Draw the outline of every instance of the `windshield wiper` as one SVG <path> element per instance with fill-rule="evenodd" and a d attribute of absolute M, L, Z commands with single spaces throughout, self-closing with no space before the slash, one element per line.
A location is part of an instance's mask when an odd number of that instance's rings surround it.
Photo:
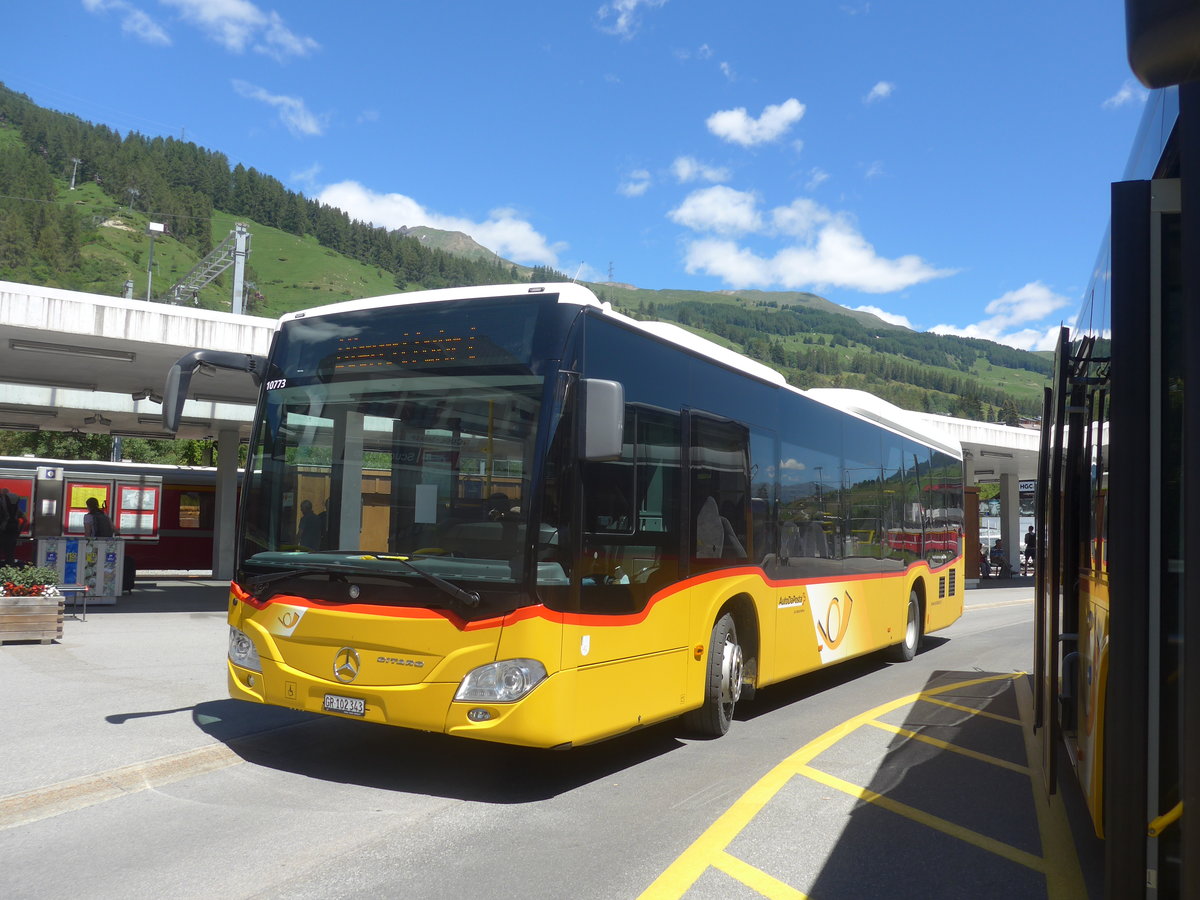
<path fill-rule="evenodd" d="M 331 563 L 319 566 L 309 565 L 292 567 L 280 572 L 255 577 L 249 580 L 250 592 L 260 599 L 266 587 L 273 583 L 292 577 L 304 575 L 335 575 L 342 581 L 346 573 L 368 576 L 386 576 L 395 574 L 341 564 Z M 420 569 L 403 557 L 377 554 L 363 553 L 358 556 L 390 563 L 395 562 L 421 577 L 442 591 L 470 608 L 478 607 L 481 601 L 478 593 L 466 591 L 438 576 Z"/>
<path fill-rule="evenodd" d="M 250 590 L 256 597 L 260 597 L 264 589 L 271 584 L 288 578 L 310 574 L 337 576 L 343 580 L 342 573 L 360 571 L 346 566 L 328 565 L 330 566 L 300 566 L 287 569 L 283 571 L 254 577 L 247 582 Z"/>
<path fill-rule="evenodd" d="M 480 597 L 478 593 L 467 591 L 432 573 L 425 571 L 414 565 L 405 557 L 389 555 L 371 554 L 362 554 L 372 558 L 388 562 L 399 562 L 406 568 L 461 602 L 472 609 L 480 605 Z"/>

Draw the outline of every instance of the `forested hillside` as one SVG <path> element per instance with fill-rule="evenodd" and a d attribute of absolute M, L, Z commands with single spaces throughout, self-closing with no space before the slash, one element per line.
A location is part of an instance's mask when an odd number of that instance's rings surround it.
<path fill-rule="evenodd" d="M 83 251 L 101 224 L 94 213 L 85 222 L 62 193 L 73 170 L 76 184 L 94 183 L 110 203 L 112 215 L 136 212 L 167 224 L 172 237 L 203 257 L 213 247 L 213 213 L 219 211 L 297 236 L 311 235 L 323 247 L 389 273 L 397 290 L 508 281 L 516 274 L 499 260 L 481 261 L 425 247 L 418 239 L 350 219 L 347 213 L 285 188 L 276 178 L 240 164 L 231 167 L 226 155 L 175 139 L 125 134 L 35 105 L 29 99 L 0 85 L 0 278 L 119 295 L 128 273 L 112 260 L 88 256 Z"/>

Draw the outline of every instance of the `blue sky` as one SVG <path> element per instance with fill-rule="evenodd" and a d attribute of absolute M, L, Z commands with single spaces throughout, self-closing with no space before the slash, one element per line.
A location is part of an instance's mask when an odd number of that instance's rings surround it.
<path fill-rule="evenodd" d="M 1120 177 L 1146 97 L 1125 62 L 1123 3 L 1117 0 L 1011 0 L 1005 3 L 860 0 L 590 0 L 329 2 L 224 0 L 46 0 L 8 5 L 2 17 L 8 33 L 0 80 L 39 103 L 124 131 L 185 137 L 380 226 L 424 225 L 463 231 L 507 258 L 598 281 L 611 279 L 645 288 L 809 290 L 851 308 L 869 308 L 910 327 L 985 337 L 1029 349 L 1045 346 L 1045 334 L 1075 316 L 1106 225 L 1109 183 Z"/>

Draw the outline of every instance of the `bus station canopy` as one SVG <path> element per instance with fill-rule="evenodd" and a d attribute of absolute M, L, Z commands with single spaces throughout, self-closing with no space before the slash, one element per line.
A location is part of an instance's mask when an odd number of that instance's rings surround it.
<path fill-rule="evenodd" d="M 168 369 L 184 354 L 198 347 L 266 355 L 275 326 L 275 320 L 0 281 L 0 427 L 23 431 L 46 430 L 147 438 L 171 438 L 161 427 L 161 394 Z M 178 436 L 184 438 L 212 438 L 236 430 L 241 439 L 248 439 L 258 388 L 247 374 L 214 370 L 194 378 Z"/>

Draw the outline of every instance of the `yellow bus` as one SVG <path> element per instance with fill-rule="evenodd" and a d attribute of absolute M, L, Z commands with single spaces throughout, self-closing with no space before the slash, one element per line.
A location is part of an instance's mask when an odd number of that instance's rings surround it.
<path fill-rule="evenodd" d="M 343 303 L 287 315 L 280 321 L 269 359 L 199 350 L 180 361 L 169 379 L 165 414 L 170 427 L 195 368 L 203 363 L 252 370 L 263 386 L 242 492 L 237 567 L 229 607 L 228 683 L 233 698 L 485 740 L 540 747 L 579 746 L 681 715 L 697 734 L 719 736 L 730 727 L 736 704 L 760 687 L 877 650 L 911 660 L 925 634 L 952 624 L 962 611 L 962 462 L 958 446 L 923 436 L 895 408 L 814 397 L 789 386 L 777 372 L 676 327 L 621 316 L 579 284 L 521 285 L 428 291 Z"/>
<path fill-rule="evenodd" d="M 1197 570 L 1195 512 L 1200 508 L 1197 427 L 1196 387 L 1197 288 L 1200 230 L 1188 223 L 1189 195 L 1200 201 L 1200 83 L 1152 91 L 1124 179 L 1111 185 L 1111 222 L 1079 314 L 1059 333 L 1053 384 L 1047 391 L 1042 433 L 1035 643 L 1035 719 L 1047 789 L 1077 783 L 1104 849 L 1106 897 L 1189 898 L 1200 896 L 1200 831 L 1195 822 L 1200 765 L 1194 738 L 1200 736 L 1200 687 L 1185 648 L 1200 646 L 1200 618 L 1188 573 Z M 1200 60 L 1200 22 L 1178 32 L 1180 46 Z"/>

